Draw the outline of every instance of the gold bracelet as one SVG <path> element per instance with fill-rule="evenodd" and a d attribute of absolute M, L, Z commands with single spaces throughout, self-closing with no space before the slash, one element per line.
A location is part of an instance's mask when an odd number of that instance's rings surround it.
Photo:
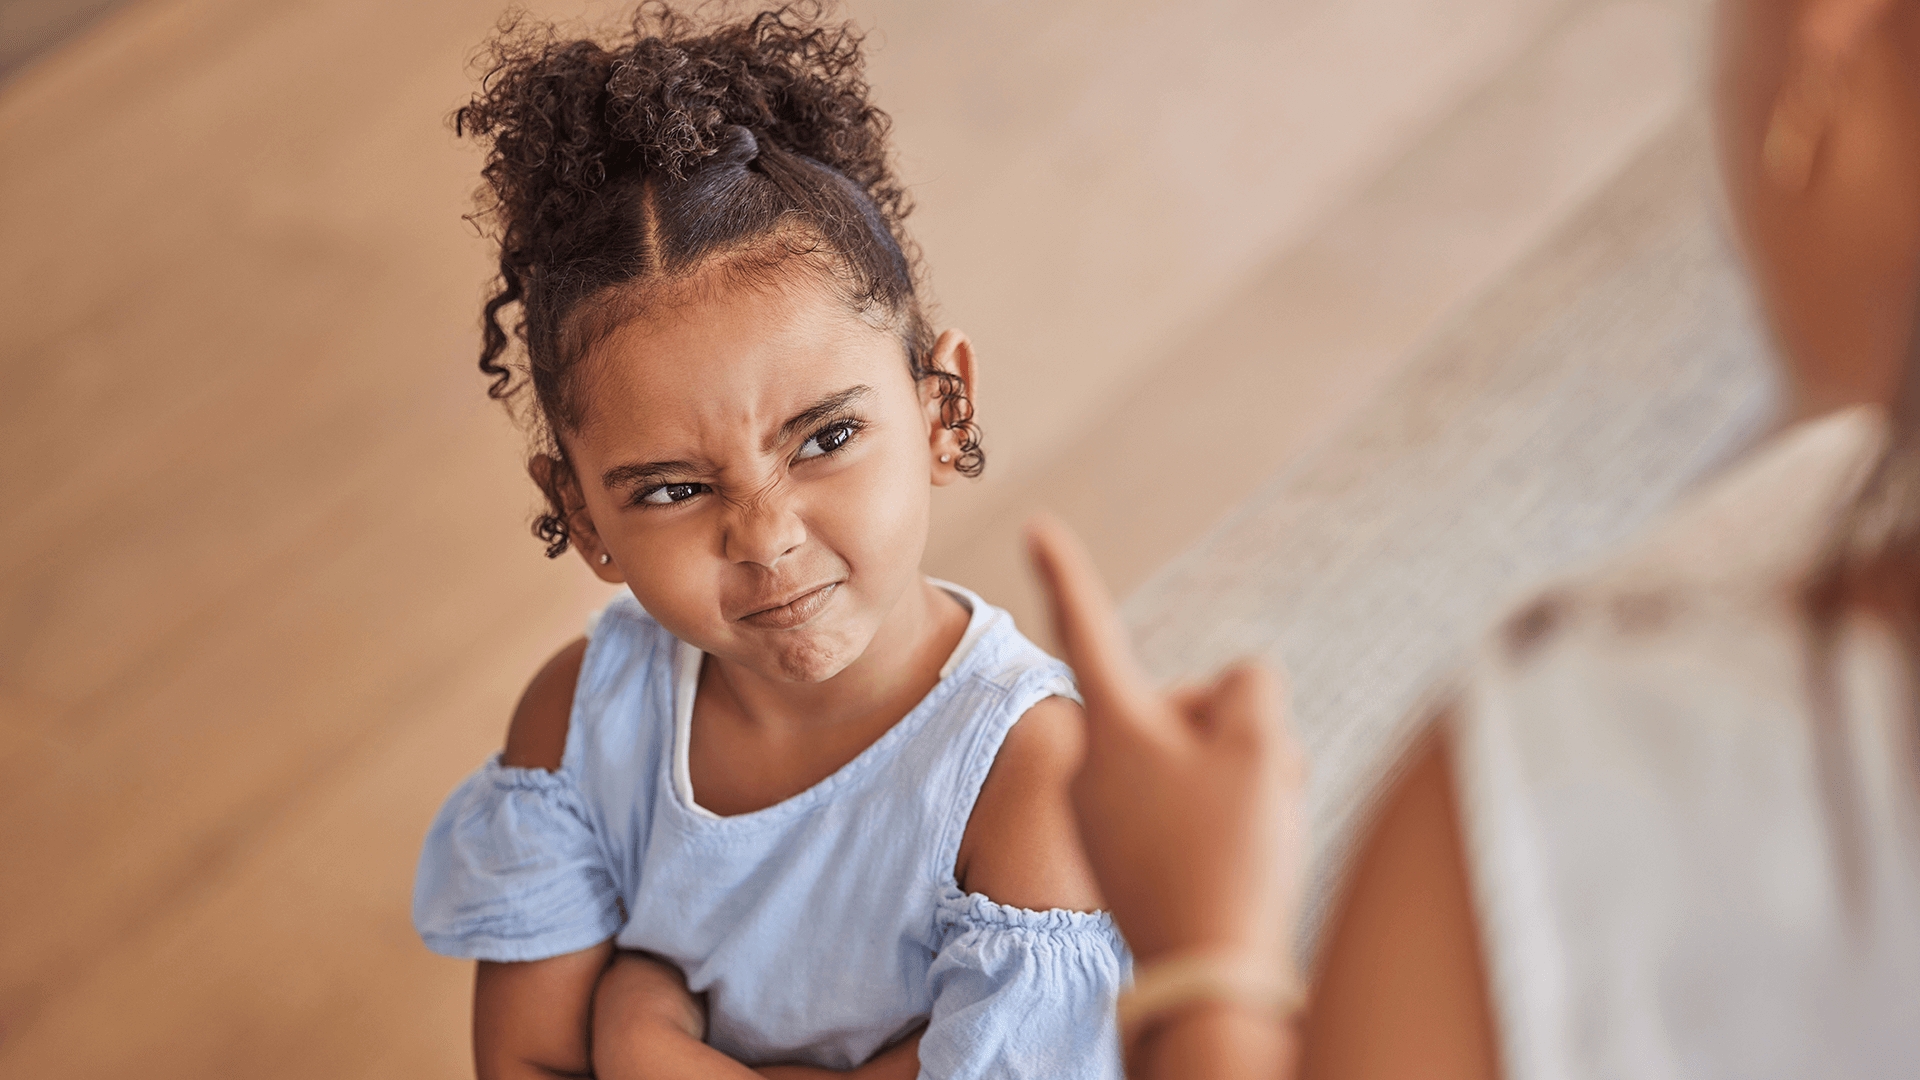
<path fill-rule="evenodd" d="M 1140 1038 L 1162 1021 L 1181 1010 L 1204 1002 L 1225 1002 L 1267 1011 L 1282 1019 L 1290 1018 L 1305 1004 L 1304 987 L 1290 966 L 1282 969 L 1246 956 L 1214 951 L 1191 951 L 1158 958 L 1135 969 L 1133 984 L 1119 995 L 1116 1008 L 1122 1054 L 1130 1059 Z"/>

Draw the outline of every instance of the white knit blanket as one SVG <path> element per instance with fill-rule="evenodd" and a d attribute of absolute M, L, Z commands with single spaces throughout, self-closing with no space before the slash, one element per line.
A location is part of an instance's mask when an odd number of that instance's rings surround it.
<path fill-rule="evenodd" d="M 1309 805 L 1317 849 L 1300 940 L 1308 957 L 1360 825 L 1406 746 L 1447 690 L 1459 661 L 1487 626 L 1528 584 L 1621 541 L 1768 426 L 1774 397 L 1766 344 L 1720 209 L 1706 124 L 1691 114 L 1664 131 L 1572 221 L 1411 360 L 1400 377 L 1343 433 L 1276 476 L 1224 523 L 1131 596 L 1124 607 L 1148 665 L 1161 677 L 1194 677 L 1236 656 L 1257 655 L 1283 665 L 1290 677 L 1294 727 L 1314 760 Z"/>

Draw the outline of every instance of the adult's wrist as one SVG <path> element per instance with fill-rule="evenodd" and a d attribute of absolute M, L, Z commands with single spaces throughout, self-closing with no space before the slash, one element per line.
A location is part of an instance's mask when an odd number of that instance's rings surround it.
<path fill-rule="evenodd" d="M 1298 1072 L 1300 1054 L 1299 1013 L 1279 1014 L 1270 1009 L 1228 1000 L 1205 1000 L 1169 1014 L 1141 1034 L 1124 1058 L 1129 1080 L 1291 1080 Z"/>
<path fill-rule="evenodd" d="M 1305 1000 L 1304 988 L 1285 952 L 1276 949 L 1202 948 L 1153 955 L 1136 964 L 1133 982 L 1120 996 L 1116 1008 L 1122 1049 L 1129 1059 L 1154 1033 L 1191 1014 L 1215 1012 L 1223 1008 L 1264 1018 L 1275 1024 L 1288 1024 L 1301 1011 Z"/>

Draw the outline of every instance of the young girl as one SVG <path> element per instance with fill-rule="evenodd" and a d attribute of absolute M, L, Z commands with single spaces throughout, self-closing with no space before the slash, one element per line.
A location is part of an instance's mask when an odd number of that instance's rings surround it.
<path fill-rule="evenodd" d="M 503 33 L 481 94 L 457 114 L 457 128 L 489 142 L 487 212 L 500 241 L 500 284 L 487 304 L 481 366 L 494 397 L 523 403 L 541 446 L 529 466 L 549 505 L 535 526 L 551 557 L 573 547 L 601 579 L 628 588 L 531 680 L 502 751 L 450 796 L 425 841 L 416 887 L 414 923 L 436 952 L 478 960 L 474 1043 L 481 1076 L 797 1076 L 842 1069 L 875 1076 L 1117 1077 L 1111 1008 L 1128 962 L 1078 846 L 1066 793 L 1083 733 L 1070 675 L 974 593 L 920 576 L 932 490 L 984 465 L 971 405 L 977 361 L 964 335 L 929 330 L 902 221 L 909 203 L 887 160 L 887 118 L 869 102 L 857 35 L 790 8 L 706 29 L 650 8 L 612 45 L 515 28 Z"/>

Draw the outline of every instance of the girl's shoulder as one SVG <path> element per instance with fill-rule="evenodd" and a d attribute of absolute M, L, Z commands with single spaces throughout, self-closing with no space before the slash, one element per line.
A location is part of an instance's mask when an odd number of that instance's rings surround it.
<path fill-rule="evenodd" d="M 513 768 L 559 769 L 564 754 L 575 687 L 589 641 L 584 635 L 570 642 L 551 657 L 532 678 L 516 705 L 500 759 L 502 765 Z"/>
<path fill-rule="evenodd" d="M 967 733 L 948 742 L 950 784 L 928 786 L 947 789 L 953 802 L 945 814 L 950 832 L 937 849 L 942 884 L 1022 908 L 1094 908 L 1099 904 L 1073 829 L 1066 789 L 1082 755 L 1083 723 L 1071 669 L 1020 633 L 1010 614 L 957 585 L 935 582 L 973 610 L 968 629 L 944 675 L 954 682 L 945 705 L 953 730 Z"/>
<path fill-rule="evenodd" d="M 1038 911 L 1059 908 L 1092 911 L 1102 906 L 1099 891 L 1079 840 L 1068 789 L 1085 753 L 1084 719 L 1079 704 L 1055 694 L 1026 706 L 999 744 L 971 805 L 953 867 L 956 883 L 963 892 L 980 894 L 1001 905 Z"/>
<path fill-rule="evenodd" d="M 958 598 L 971 612 L 968 628 L 942 676 L 956 675 L 1020 697 L 1019 691 L 1046 689 L 1039 697 L 1062 696 L 1079 701 L 1070 667 L 1033 643 L 1017 628 L 1010 613 L 990 604 L 969 589 L 936 579 L 934 584 Z"/>
<path fill-rule="evenodd" d="M 644 708 L 609 709 L 612 700 L 639 694 L 644 702 L 646 688 L 658 679 L 670 680 L 675 641 L 629 594 L 623 592 L 588 619 L 587 633 L 563 646 L 536 673 L 517 702 L 500 762 L 509 767 L 560 770 L 582 727 L 596 727 L 611 718 L 637 722 L 646 712 Z"/>
<path fill-rule="evenodd" d="M 586 637 L 588 644 L 580 673 L 581 691 L 603 691 L 610 684 L 657 674 L 656 667 L 661 664 L 671 665 L 678 641 L 649 614 L 624 587 L 603 607 L 588 617 Z"/>

